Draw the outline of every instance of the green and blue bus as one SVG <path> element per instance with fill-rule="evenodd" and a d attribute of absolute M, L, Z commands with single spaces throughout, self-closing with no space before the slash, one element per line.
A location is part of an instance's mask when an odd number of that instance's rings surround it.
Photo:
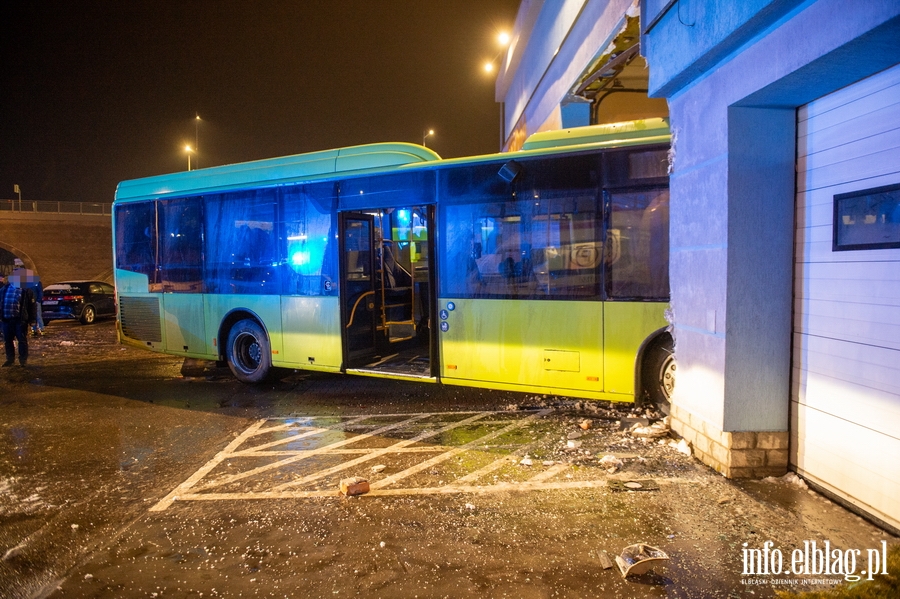
<path fill-rule="evenodd" d="M 363 375 L 616 401 L 667 402 L 674 384 L 673 344 L 665 314 L 668 304 L 668 122 L 662 118 L 534 134 L 519 151 L 445 160 L 426 147 L 404 143 L 379 143 L 189 171 L 122 182 L 117 189 L 113 213 L 115 280 L 118 298 L 118 332 L 121 343 L 178 356 L 226 362 L 237 380 L 258 383 L 280 368 Z"/>

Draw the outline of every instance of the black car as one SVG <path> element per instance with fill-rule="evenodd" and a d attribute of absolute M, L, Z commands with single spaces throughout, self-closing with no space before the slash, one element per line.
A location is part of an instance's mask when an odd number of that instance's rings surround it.
<path fill-rule="evenodd" d="M 89 324 L 94 322 L 96 318 L 109 317 L 115 317 L 116 310 L 115 288 L 110 284 L 100 281 L 68 281 L 47 286 L 43 289 L 42 310 L 42 318 L 46 323 L 52 320 L 75 319 L 79 320 L 83 324 Z"/>

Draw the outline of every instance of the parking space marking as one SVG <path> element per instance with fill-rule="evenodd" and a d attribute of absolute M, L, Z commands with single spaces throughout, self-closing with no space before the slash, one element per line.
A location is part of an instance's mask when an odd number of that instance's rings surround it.
<path fill-rule="evenodd" d="M 564 476 L 571 479 L 571 463 L 549 464 L 529 478 L 514 482 L 493 480 L 483 482 L 489 475 L 506 467 L 513 467 L 537 445 L 536 441 L 490 444 L 505 435 L 512 434 L 553 411 L 549 409 L 524 412 L 500 412 L 492 411 L 407 414 L 372 414 L 350 417 L 304 417 L 263 419 L 255 422 L 208 462 L 149 510 L 162 512 L 176 501 L 212 501 L 258 499 L 292 499 L 334 497 L 339 492 L 326 481 L 327 488 L 298 488 L 305 485 L 310 486 L 363 464 L 387 457 L 399 457 L 399 471 L 371 481 L 368 496 L 400 496 L 462 493 L 479 494 L 513 491 L 598 488 L 607 486 L 607 477 L 601 469 L 597 478 L 582 471 L 582 480 L 559 480 Z M 447 470 L 434 469 L 450 459 L 464 456 L 468 452 L 477 452 L 469 462 L 476 468 L 467 473 L 462 461 L 457 461 Z M 417 445 L 444 435 L 448 444 Z M 241 481 L 245 487 L 230 491 L 223 488 Z M 438 474 L 451 477 L 447 483 L 437 482 Z M 342 433 L 347 436 L 338 440 L 329 437 Z M 301 442 L 301 449 L 284 446 Z M 511 474 L 515 480 L 527 471 Z M 483 464 L 492 454 L 500 456 Z M 424 479 L 414 476 L 426 472 Z M 416 487 L 415 480 L 426 482 Z"/>
<path fill-rule="evenodd" d="M 179 486 L 154 506 L 150 511 L 160 511 L 166 509 L 174 500 L 178 493 L 182 489 L 189 489 L 211 471 L 223 460 L 245 441 L 254 435 L 258 429 L 267 421 L 264 419 L 256 422 L 235 439 L 211 460 L 187 480 Z"/>
<path fill-rule="evenodd" d="M 309 459 L 318 455 L 330 453 L 334 449 L 394 430 L 410 424 L 427 416 L 428 415 L 417 415 L 401 422 L 379 428 L 374 431 L 328 445 L 316 449 L 296 452 L 291 456 L 273 463 L 243 472 L 239 474 L 228 476 L 209 483 L 196 489 L 198 492 L 247 478 L 271 470 L 279 468 L 304 459 Z M 239 455 L 233 454 L 227 457 L 250 457 L 255 455 L 252 449 L 243 452 Z M 327 431 L 347 428 L 348 423 L 343 423 L 332 427 L 327 427 Z M 364 418 L 358 418 L 357 422 Z M 290 441 L 295 439 L 291 436 Z"/>
<path fill-rule="evenodd" d="M 535 444 L 532 443 L 516 449 L 508 455 L 500 458 L 479 469 L 472 472 L 458 479 L 455 484 L 466 483 L 473 482 L 505 466 L 510 464 L 510 462 L 517 461 L 528 453 Z"/>
<path fill-rule="evenodd" d="M 179 494 L 186 492 L 201 480 L 223 461 L 234 455 L 236 449 L 247 440 L 260 433 L 262 426 L 270 419 L 261 419 L 256 422 L 237 437 L 211 460 L 154 506 L 149 511 L 161 511 L 169 507 Z M 280 430 L 289 425 L 274 426 L 272 430 Z M 362 416 L 349 422 L 364 420 L 367 416 Z M 350 423 L 340 423 L 344 426 Z"/>
<path fill-rule="evenodd" d="M 360 457 L 331 468 L 317 472 L 297 480 L 277 486 L 273 490 L 277 492 L 281 490 L 316 480 L 365 462 L 369 461 L 419 442 L 484 418 L 491 413 L 484 412 L 434 431 L 425 431 L 411 439 L 398 442 L 386 448 L 375 450 Z M 350 441 L 355 442 L 356 438 Z"/>
<path fill-rule="evenodd" d="M 506 433 L 521 427 L 539 417 L 548 414 L 551 410 L 543 410 L 517 421 L 499 430 L 489 433 L 459 447 L 450 450 L 414 466 L 378 481 L 371 485 L 371 489 L 381 489 L 411 475 L 429 468 L 441 462 L 445 461 L 470 449 L 477 445 L 481 445 Z"/>
<path fill-rule="evenodd" d="M 555 464 L 548 467 L 545 471 L 541 472 L 527 480 L 526 482 L 530 484 L 541 483 L 546 480 L 548 480 L 561 473 L 571 466 L 568 464 L 563 463 L 561 464 Z"/>

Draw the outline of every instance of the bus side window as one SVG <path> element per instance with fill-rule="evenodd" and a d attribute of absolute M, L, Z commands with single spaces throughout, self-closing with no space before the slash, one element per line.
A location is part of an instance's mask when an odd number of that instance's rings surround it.
<path fill-rule="evenodd" d="M 281 289 L 280 259 L 275 241 L 276 231 L 277 198 L 274 190 L 262 189 L 211 195 L 206 198 L 205 212 L 206 232 L 206 267 L 205 278 L 208 293 L 234 293 L 279 294 Z"/>
<path fill-rule="evenodd" d="M 510 180 L 499 176 L 504 164 L 490 163 L 462 169 L 449 169 L 440 176 L 442 237 L 439 241 L 441 290 L 446 296 L 485 298 L 549 299 L 598 299 L 601 293 L 603 241 L 603 214 L 600 199 L 600 160 L 596 154 L 551 159 L 518 160 L 518 176 Z"/>
<path fill-rule="evenodd" d="M 286 189 L 283 196 L 284 214 L 284 240 L 286 244 L 285 293 L 292 295 L 336 295 L 338 290 L 336 237 L 336 216 L 334 205 L 333 185 L 329 184 L 298 186 Z"/>
<path fill-rule="evenodd" d="M 155 283 L 156 263 L 156 245 L 157 241 L 156 226 L 156 202 L 140 202 L 120 205 L 116 207 L 116 268 L 146 275 L 149 283 Z"/>
<path fill-rule="evenodd" d="M 668 254 L 668 207 L 669 193 L 667 189 L 653 189 L 636 192 L 610 193 L 611 209 L 609 229 L 607 235 L 607 247 L 608 292 L 610 297 L 622 299 L 669 299 Z"/>
<path fill-rule="evenodd" d="M 182 198 L 181 199 L 163 200 L 159 202 L 159 256 L 158 273 L 159 279 L 156 286 L 151 285 L 151 291 L 176 292 L 203 292 L 202 269 L 202 260 L 203 226 L 201 218 L 201 198 Z"/>

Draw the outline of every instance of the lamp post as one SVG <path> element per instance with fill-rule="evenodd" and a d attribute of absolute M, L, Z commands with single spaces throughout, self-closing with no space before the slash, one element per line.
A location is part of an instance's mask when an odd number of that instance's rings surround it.
<path fill-rule="evenodd" d="M 194 151 L 198 153 L 199 151 L 199 126 L 200 118 L 198 113 L 195 113 L 195 138 Z M 198 158 L 195 162 L 195 166 L 199 166 Z"/>
<path fill-rule="evenodd" d="M 191 162 L 191 155 L 194 151 L 190 145 L 186 145 L 185 150 L 187 154 L 188 160 L 188 171 L 192 171 Z"/>
<path fill-rule="evenodd" d="M 424 135 L 423 137 L 423 141 L 422 145 L 426 147 L 427 147 L 426 142 L 427 138 L 434 135 L 434 131 L 433 129 L 429 129 Z"/>

